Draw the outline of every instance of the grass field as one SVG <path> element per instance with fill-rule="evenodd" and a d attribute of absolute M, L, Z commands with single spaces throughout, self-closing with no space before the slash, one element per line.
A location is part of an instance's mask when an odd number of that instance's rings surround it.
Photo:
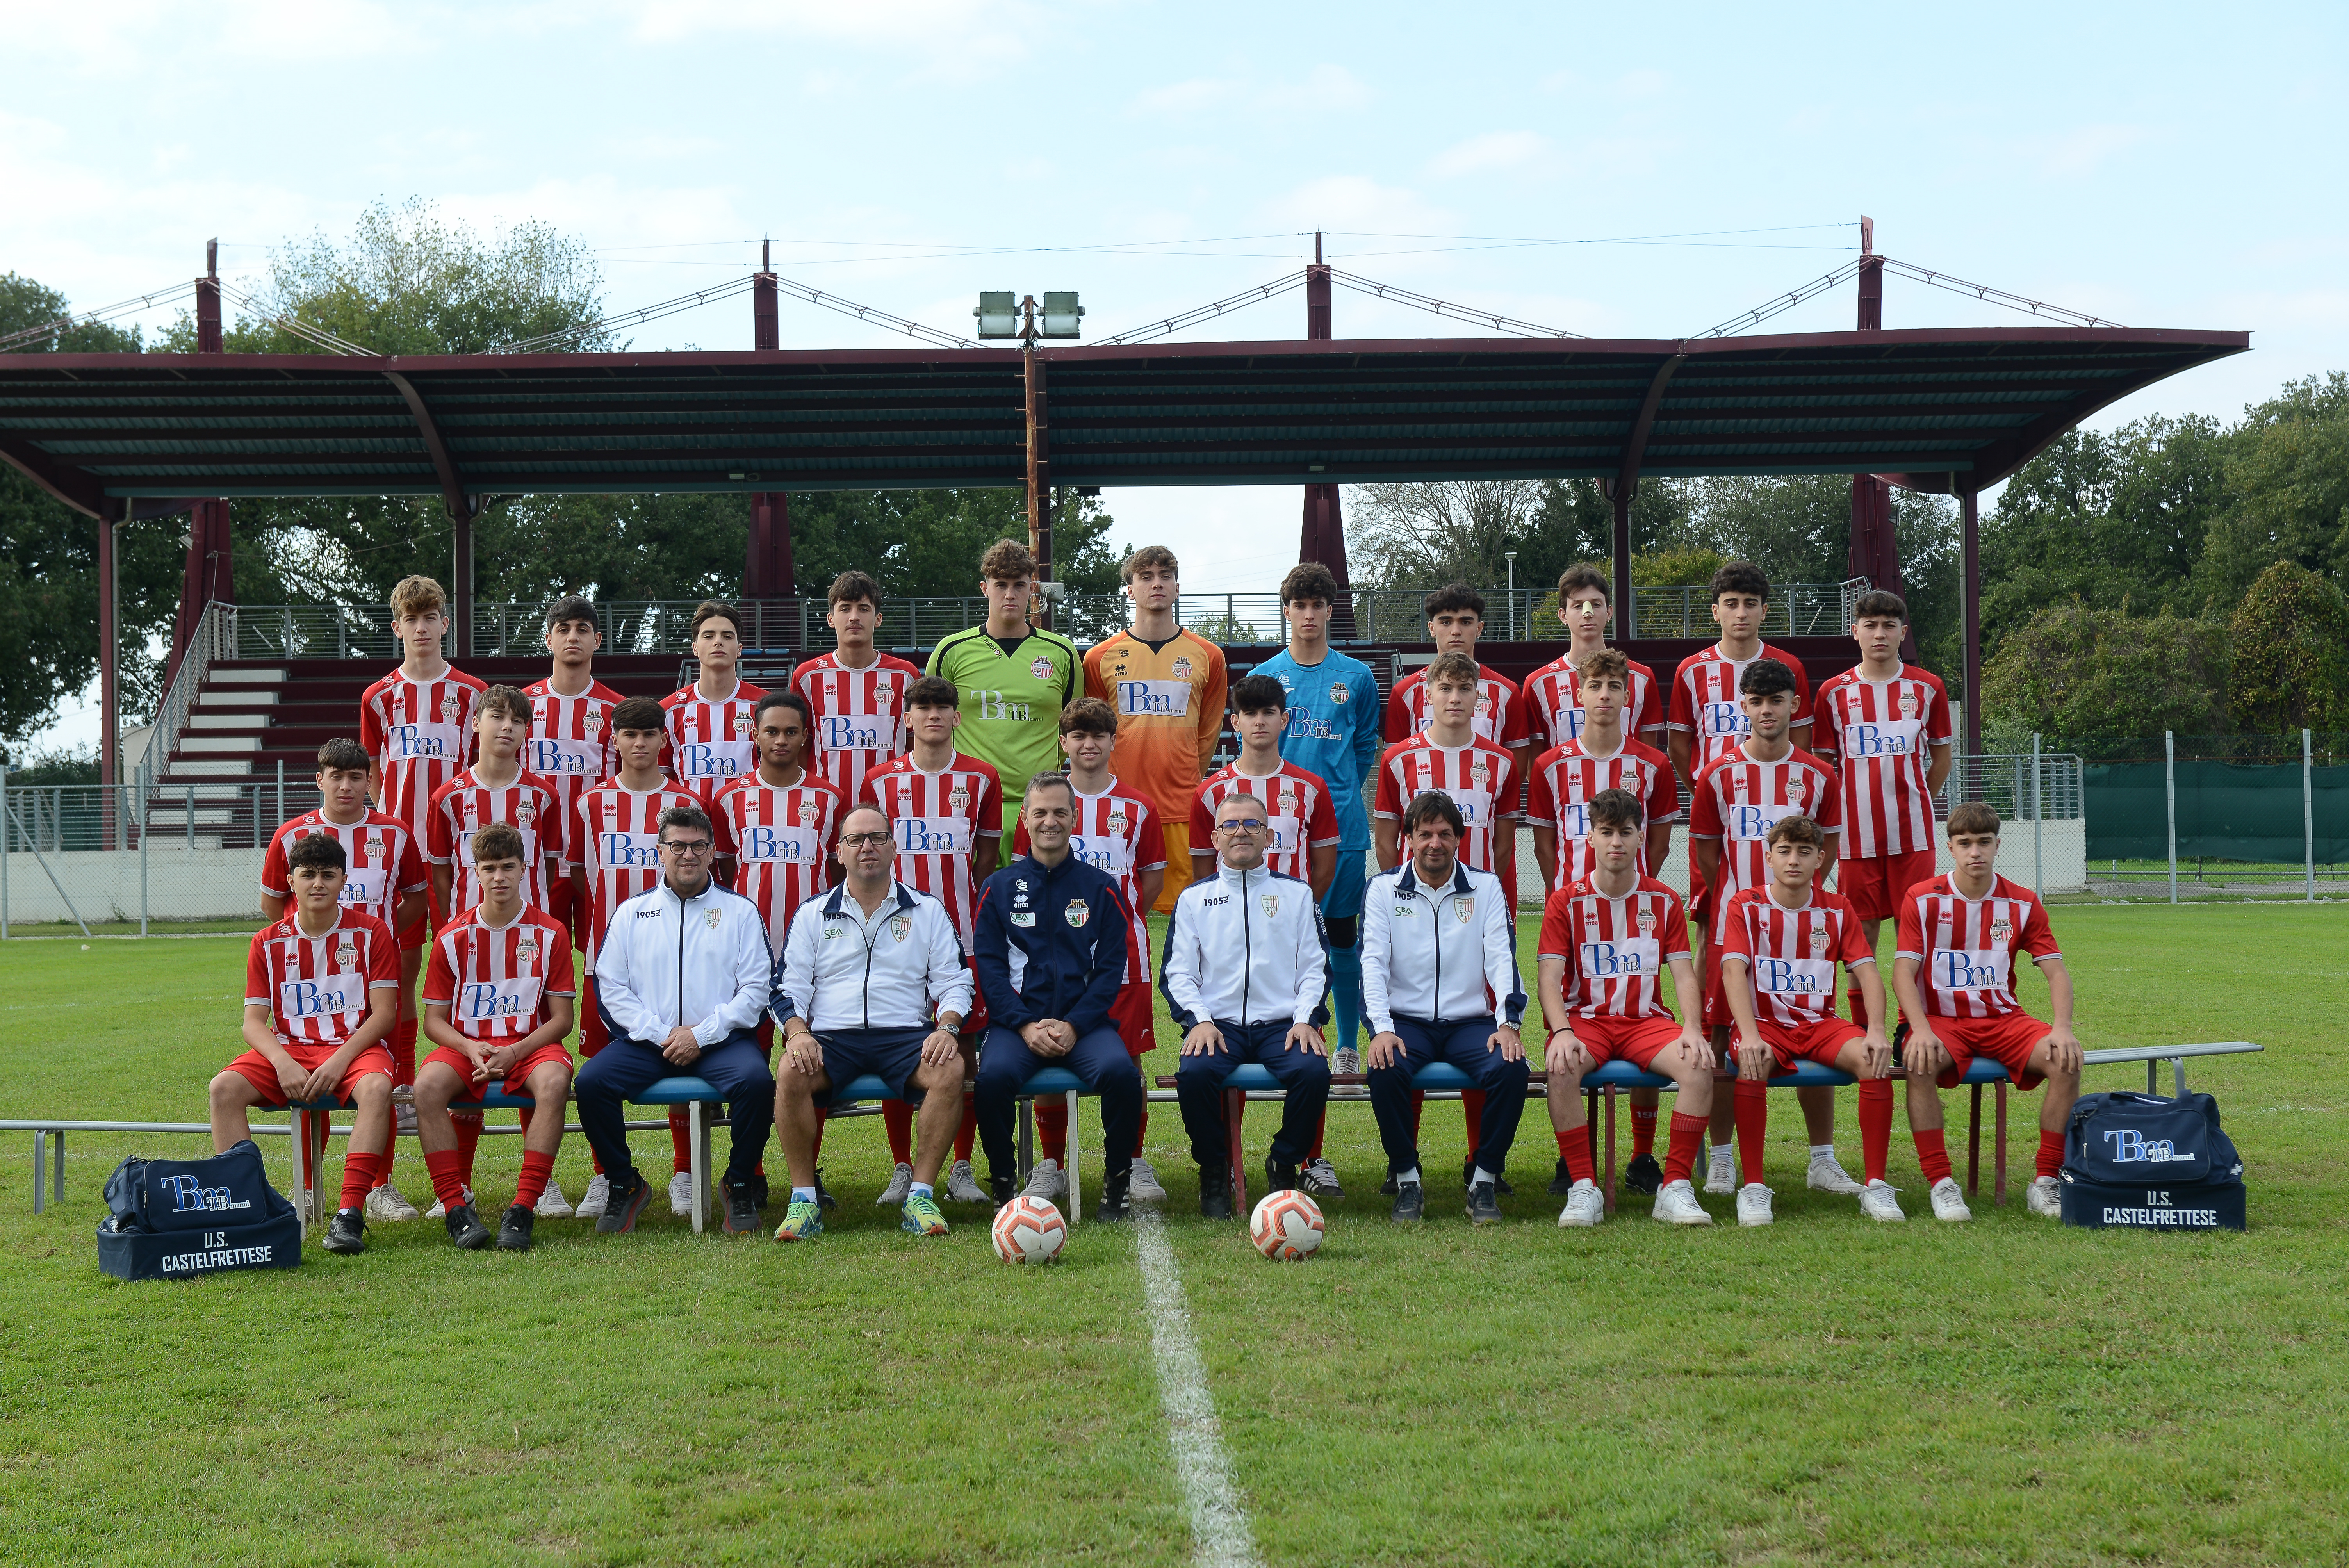
<path fill-rule="evenodd" d="M 1537 1104 L 1524 1125 L 1506 1225 L 1473 1233 L 1441 1179 L 1423 1231 L 1388 1228 L 1368 1107 L 1334 1109 L 1330 1150 L 1350 1184 L 1320 1256 L 1300 1267 L 1265 1264 L 1235 1225 L 1206 1224 L 1174 1108 L 1154 1108 L 1150 1150 L 1172 1192 L 1165 1226 L 1258 1554 L 1270 1563 L 2338 1563 L 2349 1556 L 2349 1306 L 2342 1134 L 2349 1044 L 2323 996 L 2349 978 L 2349 911 L 2243 905 L 2058 910 L 2089 1046 L 2252 1037 L 2269 1050 L 2199 1068 L 2250 1167 L 2252 1230 L 2236 1237 L 2087 1234 L 1979 1201 L 1970 1227 L 1934 1224 L 1904 1135 L 1892 1160 L 1910 1223 L 1870 1226 L 1844 1201 L 1803 1191 L 1800 1119 L 1784 1096 L 1773 1114 L 1774 1229 L 1667 1232 L 1635 1206 L 1598 1232 L 1560 1232 L 1542 1187 L 1555 1151 Z M 1081 1224 L 1061 1267 L 1030 1272 L 996 1264 L 975 1211 L 943 1242 L 917 1245 L 870 1202 L 888 1163 L 876 1120 L 835 1129 L 824 1161 L 843 1208 L 821 1243 L 788 1250 L 649 1214 L 637 1236 L 598 1240 L 579 1222 L 545 1222 L 529 1256 L 457 1253 L 434 1222 L 374 1229 L 366 1256 L 176 1284 L 119 1285 L 95 1269 L 100 1182 L 123 1152 L 197 1153 L 200 1139 L 75 1140 L 67 1202 L 33 1217 L 25 1134 L 0 1164 L 0 1561 L 1178 1564 L 1194 1555 L 1155 1376 L 1133 1232 Z M 203 1081 L 233 1052 L 243 944 L 198 940 L 0 945 L 0 1115 L 202 1119 Z M 519 1169 L 518 1140 L 484 1140 L 481 1186 L 493 1211 Z M 1430 1107 L 1431 1173 L 1460 1158 L 1457 1111 Z M 2028 1175 L 2035 1100 L 2022 1099 L 2010 1147 Z M 576 1197 L 587 1155 L 574 1137 L 558 1175 Z M 1839 1109 L 1847 1164 L 1858 1151 L 1847 1095 Z M 411 1142 L 399 1169 L 412 1196 L 425 1186 Z M 2090 1087 L 2129 1088 L 2138 1073 L 2105 1068 Z M 1260 1159 L 1269 1108 L 1249 1119 Z"/>

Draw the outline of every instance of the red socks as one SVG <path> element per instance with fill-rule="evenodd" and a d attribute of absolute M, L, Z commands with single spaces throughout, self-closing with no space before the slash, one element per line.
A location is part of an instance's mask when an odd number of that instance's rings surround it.
<path fill-rule="evenodd" d="M 1691 1116 L 1675 1111 L 1670 1120 L 1668 1151 L 1664 1168 L 1665 1183 L 1690 1179 L 1709 1125 L 1709 1118 Z"/>
<path fill-rule="evenodd" d="M 680 1105 L 670 1107 L 669 1122 L 673 1143 L 675 1172 L 687 1172 L 691 1170 L 690 1123 L 687 1107 Z"/>
<path fill-rule="evenodd" d="M 1764 1148 L 1767 1122 L 1768 1093 L 1765 1084 L 1741 1079 L 1734 1084 L 1733 1107 L 1736 1148 L 1744 1182 L 1750 1185 L 1763 1182 Z"/>
<path fill-rule="evenodd" d="M 910 1164 L 913 1151 L 912 1137 L 915 1116 L 913 1107 L 902 1101 L 886 1100 L 881 1105 L 885 1127 L 894 1161 L 898 1164 Z"/>
<path fill-rule="evenodd" d="M 2062 1169 L 2064 1149 L 2064 1134 L 2061 1131 L 2042 1129 L 2035 1164 L 2035 1177 L 2056 1177 Z"/>
<path fill-rule="evenodd" d="M 408 1018 L 397 1022 L 387 1042 L 393 1061 L 395 1087 L 413 1085 L 416 1067 L 416 1046 L 419 1026 L 415 1018 Z"/>
<path fill-rule="evenodd" d="M 381 1154 L 370 1154 L 347 1150 L 342 1187 L 338 1207 L 345 1209 L 360 1209 L 378 1180 L 385 1157 Z"/>
<path fill-rule="evenodd" d="M 1481 1143 L 1481 1122 L 1486 1097 L 1482 1090 L 1463 1090 L 1461 1102 L 1463 1107 L 1467 1146 L 1472 1154 Z"/>
<path fill-rule="evenodd" d="M 1414 1144 L 1419 1140 L 1425 1097 L 1424 1092 L 1413 1090 L 1411 1097 L 1413 1137 Z"/>
<path fill-rule="evenodd" d="M 1042 1158 L 1065 1165 L 1068 1120 L 1066 1101 L 1057 1096 L 1038 1099 L 1034 1104 L 1034 1123 Z"/>
<path fill-rule="evenodd" d="M 1143 1158 L 1148 1123 L 1147 1101 L 1144 1106 L 1138 1119 L 1133 1156 L 1137 1159 Z"/>
<path fill-rule="evenodd" d="M 1863 1143 L 1864 1180 L 1872 1181 L 1885 1179 L 1894 1112 L 1891 1079 L 1862 1079 L 1857 1086 L 1857 1117 Z"/>
<path fill-rule="evenodd" d="M 828 1108 L 817 1108 L 816 1112 L 817 1124 L 813 1143 L 813 1157 L 820 1159 L 824 1133 L 828 1123 Z M 761 1175 L 765 1175 L 761 1165 Z"/>
<path fill-rule="evenodd" d="M 1326 1135 L 1327 1115 L 1326 1107 L 1317 1126 L 1309 1158 L 1315 1160 L 1323 1158 L 1324 1141 Z"/>
<path fill-rule="evenodd" d="M 461 1178 L 463 1185 L 469 1188 L 472 1185 L 476 1153 L 483 1127 L 482 1113 L 451 1112 L 451 1120 L 458 1142 L 458 1151 L 461 1157 Z"/>
<path fill-rule="evenodd" d="M 1595 1181 L 1595 1167 L 1588 1125 L 1557 1132 L 1560 1155 L 1568 1166 L 1571 1176 L 1576 1181 Z"/>
<path fill-rule="evenodd" d="M 461 1150 L 426 1151 L 425 1160 L 435 1193 L 442 1203 L 452 1209 L 464 1202 L 465 1184 L 463 1171 L 464 1157 Z"/>
<path fill-rule="evenodd" d="M 1913 1130 L 1912 1135 L 1918 1152 L 1921 1171 L 1929 1188 L 1952 1174 L 1951 1161 L 1946 1150 L 1944 1130 L 1939 1127 L 1927 1130 Z"/>
<path fill-rule="evenodd" d="M 963 1117 L 957 1130 L 955 1145 L 956 1159 L 966 1162 L 971 1159 L 977 1135 L 977 1124 L 974 1095 L 967 1093 L 965 1097 Z"/>
<path fill-rule="evenodd" d="M 525 1150 L 521 1173 L 513 1201 L 514 1206 L 533 1210 L 543 1195 L 554 1164 L 555 1154 Z"/>
<path fill-rule="evenodd" d="M 1653 1155 L 1660 1109 L 1658 1106 L 1641 1106 L 1634 1104 L 1630 1108 L 1632 1130 L 1632 1157 L 1636 1158 Z"/>

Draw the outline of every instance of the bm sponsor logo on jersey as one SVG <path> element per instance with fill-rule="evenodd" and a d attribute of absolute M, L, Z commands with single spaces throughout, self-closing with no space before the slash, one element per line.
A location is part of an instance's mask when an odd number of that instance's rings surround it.
<path fill-rule="evenodd" d="M 1702 705 L 1702 732 L 1713 736 L 1745 735 L 1751 732 L 1750 722 L 1738 704 L 1732 702 L 1711 702 Z"/>
<path fill-rule="evenodd" d="M 386 748 L 390 760 L 445 758 L 457 755 L 458 740 L 452 725 L 398 724 L 388 727 L 385 738 Z"/>
<path fill-rule="evenodd" d="M 528 742 L 531 771 L 544 777 L 568 776 L 585 778 L 600 769 L 602 763 L 601 748 L 593 749 L 555 738 L 533 738 Z"/>
<path fill-rule="evenodd" d="M 1961 950 L 1937 949 L 1932 953 L 1930 965 L 1935 985 L 1943 990 L 1996 989 L 2003 985 L 2006 975 L 2003 954 L 1993 950 Z"/>
<path fill-rule="evenodd" d="M 804 829 L 781 829 L 765 826 L 755 826 L 746 830 L 741 840 L 742 858 L 750 861 L 813 865 L 818 860 L 814 834 Z"/>
<path fill-rule="evenodd" d="M 869 713 L 826 714 L 819 722 L 820 743 L 826 750 L 884 749 L 889 743 L 879 717 Z"/>
<path fill-rule="evenodd" d="M 1580 944 L 1580 963 L 1584 974 L 1594 979 L 1630 978 L 1657 974 L 1660 966 L 1657 944 L 1651 940 L 1614 942 L 1598 941 Z"/>
<path fill-rule="evenodd" d="M 606 830 L 596 835 L 598 863 L 609 869 L 653 869 L 658 866 L 657 838 L 654 835 Z"/>
<path fill-rule="evenodd" d="M 678 774 L 683 778 L 706 779 L 729 779 L 740 776 L 742 759 L 737 757 L 730 747 L 723 748 L 713 743 L 693 742 L 678 746 L 677 752 Z"/>
<path fill-rule="evenodd" d="M 1913 755 L 1917 745 L 1916 726 L 1887 727 L 1872 723 L 1862 722 L 1847 725 L 1844 731 L 1847 754 L 1856 758 Z"/>
<path fill-rule="evenodd" d="M 977 704 L 977 717 L 980 718 L 1024 724 L 1032 721 L 1034 710 L 1030 703 L 1007 699 L 1005 693 L 999 689 L 969 688 L 967 696 Z M 1049 679 L 1050 672 L 1048 666 L 1037 678 Z M 1043 666 L 1048 662 L 1040 659 L 1037 663 Z"/>
<path fill-rule="evenodd" d="M 1191 688 L 1188 682 L 1126 679 L 1116 682 L 1117 706 L 1120 714 L 1130 717 L 1183 717 L 1188 714 Z"/>

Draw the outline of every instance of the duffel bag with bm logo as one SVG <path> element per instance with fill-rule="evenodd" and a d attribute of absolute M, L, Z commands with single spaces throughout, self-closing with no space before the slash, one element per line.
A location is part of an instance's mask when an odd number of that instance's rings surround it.
<path fill-rule="evenodd" d="M 97 1229 L 100 1266 L 105 1273 L 125 1279 L 179 1278 L 240 1269 L 295 1266 L 301 1262 L 301 1229 L 292 1204 L 268 1183 L 257 1146 L 249 1139 L 210 1159 L 191 1162 L 128 1158 L 115 1171 L 105 1186 L 110 1214 Z"/>
<path fill-rule="evenodd" d="M 2066 1129 L 2064 1163 L 2058 1178 L 2064 1222 L 2080 1226 L 2186 1231 L 2246 1228 L 2241 1159 L 2221 1125 L 2213 1097 L 2199 1093 L 2173 1099 L 2125 1091 L 2082 1096 L 2075 1104 Z"/>

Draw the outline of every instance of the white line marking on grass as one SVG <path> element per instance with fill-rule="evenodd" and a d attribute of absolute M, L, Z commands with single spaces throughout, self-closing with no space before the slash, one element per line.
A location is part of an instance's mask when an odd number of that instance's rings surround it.
<path fill-rule="evenodd" d="M 1231 1468 L 1185 1301 L 1177 1266 L 1155 1212 L 1133 1211 L 1146 1303 L 1151 1319 L 1156 1372 L 1178 1475 L 1195 1540 L 1194 1563 L 1203 1568 L 1254 1568 L 1259 1563 L 1247 1515 L 1231 1478 Z"/>

